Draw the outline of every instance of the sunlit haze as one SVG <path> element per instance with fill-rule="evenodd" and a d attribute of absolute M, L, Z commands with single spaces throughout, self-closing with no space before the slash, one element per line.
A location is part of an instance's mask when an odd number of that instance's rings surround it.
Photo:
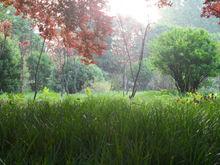
<path fill-rule="evenodd" d="M 159 13 L 159 9 L 151 3 L 151 6 L 148 2 L 148 5 L 145 0 L 109 0 L 110 5 L 111 9 L 111 13 L 114 15 L 118 15 L 117 14 L 124 16 L 128 16 L 131 17 L 135 19 L 141 23 L 145 24 L 150 21 L 154 23 L 158 21 L 161 17 Z"/>

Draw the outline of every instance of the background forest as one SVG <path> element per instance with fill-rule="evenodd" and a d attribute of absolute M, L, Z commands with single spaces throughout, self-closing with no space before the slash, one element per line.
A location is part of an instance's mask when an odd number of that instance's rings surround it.
<path fill-rule="evenodd" d="M 75 51 L 70 52 L 61 46 L 57 47 L 48 45 L 44 48 L 41 61 L 40 61 L 38 78 L 37 89 L 41 90 L 46 87 L 53 91 L 70 94 L 80 92 L 88 86 L 94 91 L 101 92 L 107 92 L 111 90 L 118 91 L 131 91 L 134 81 L 133 77 L 138 71 L 138 64 L 143 34 L 140 32 L 146 27 L 132 18 L 120 16 L 113 17 L 113 18 L 113 29 L 115 29 L 112 36 L 108 40 L 108 49 L 103 56 L 99 57 L 94 54 L 95 64 L 86 64 L 81 62 L 80 58 Z M 37 30 L 33 30 L 31 20 L 14 15 L 15 11 L 12 7 L 6 8 L 1 5 L 1 12 L 0 19 L 3 25 L 7 19 L 11 24 L 10 36 L 4 41 L 4 35 L 1 36 L 1 47 L 5 47 L 4 52 L 5 55 L 1 57 L 0 64 L 1 71 L 0 86 L 2 92 L 30 92 L 35 90 L 35 73 L 43 41 L 39 36 Z M 145 45 L 144 60 L 138 80 L 137 87 L 139 91 L 144 90 L 176 89 L 175 81 L 169 73 L 162 72 L 152 64 L 151 56 L 152 52 L 150 46 L 155 39 L 159 37 L 162 33 L 172 30 L 174 28 L 202 28 L 208 32 L 213 39 L 219 42 L 219 29 L 218 20 L 213 18 L 209 19 L 201 17 L 201 11 L 203 4 L 203 0 L 195 1 L 189 1 L 175 0 L 173 4 L 172 8 L 161 9 L 162 19 L 155 23 L 151 23 L 151 27 L 147 35 L 147 39 Z M 207 91 L 219 91 L 219 76 L 216 74 L 207 78 L 200 84 L 199 82 L 199 89 Z"/>

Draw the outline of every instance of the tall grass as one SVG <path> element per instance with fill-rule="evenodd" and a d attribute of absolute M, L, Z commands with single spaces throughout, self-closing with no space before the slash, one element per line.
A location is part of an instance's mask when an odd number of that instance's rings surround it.
<path fill-rule="evenodd" d="M 67 164 L 98 165 L 96 164 L 111 165 L 123 164 L 130 165 L 152 165 L 159 164 L 163 165 L 182 164 L 192 164 L 196 165 L 207 164 L 214 164 L 220 162 L 220 100 L 204 101 L 198 104 L 190 103 L 179 103 L 170 98 L 167 103 L 157 100 L 149 102 L 140 99 L 143 95 L 139 95 L 138 99 L 131 101 L 119 95 L 97 95 L 99 96 L 81 97 L 66 96 L 63 100 L 59 99 L 52 101 L 47 97 L 49 99 L 39 99 L 35 102 L 29 101 L 27 99 L 11 98 L 0 99 L 0 164 Z"/>

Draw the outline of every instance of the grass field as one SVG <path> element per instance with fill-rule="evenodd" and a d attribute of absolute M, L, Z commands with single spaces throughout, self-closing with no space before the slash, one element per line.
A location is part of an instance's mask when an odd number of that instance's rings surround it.
<path fill-rule="evenodd" d="M 139 93 L 135 99 L 131 101 L 120 93 L 85 95 L 77 95 L 67 96 L 60 98 L 58 94 L 47 92 L 39 95 L 37 101 L 33 102 L 28 95 L 0 95 L 0 164 L 32 164 L 36 165 L 41 164 L 65 164 L 96 165 L 100 164 L 105 165 L 119 165 L 123 164 L 128 165 L 152 165 L 159 164 L 163 165 L 182 164 L 191 164 L 195 165 L 208 164 L 212 165 L 220 162 L 220 98 L 196 101 L 189 97 L 185 98 L 181 98 L 168 92 L 156 92 L 152 91 Z"/>

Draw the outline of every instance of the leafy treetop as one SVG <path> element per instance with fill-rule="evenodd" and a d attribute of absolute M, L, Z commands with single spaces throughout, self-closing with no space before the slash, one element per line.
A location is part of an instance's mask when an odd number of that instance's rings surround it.
<path fill-rule="evenodd" d="M 33 19 L 35 23 L 35 27 L 37 27 L 40 34 L 44 40 L 48 40 L 50 41 L 55 39 L 62 40 L 62 41 L 66 48 L 72 48 L 76 49 L 81 56 L 85 57 L 90 60 L 92 60 L 92 55 L 94 54 L 101 55 L 107 47 L 106 40 L 112 31 L 111 26 L 111 17 L 107 15 L 104 11 L 106 0 L 46 0 L 34 0 L 0 0 L 6 7 L 11 5 L 15 7 L 17 15 L 21 15 L 25 18 L 29 18 Z"/>
<path fill-rule="evenodd" d="M 202 16 L 208 17 L 208 18 L 212 16 L 215 16 L 216 18 L 220 18 L 220 1 L 218 0 L 205 0 L 203 9 Z"/>
<path fill-rule="evenodd" d="M 165 74 L 170 75 L 175 81 L 177 89 L 182 93 L 187 92 L 195 92 L 199 87 L 199 85 L 209 77 L 214 76 L 219 72 L 219 62 L 217 50 L 217 45 L 216 41 L 212 38 L 208 32 L 202 29 L 180 28 L 174 28 L 173 30 L 164 33 L 151 44 L 151 51 L 154 65 L 158 68 Z"/>

